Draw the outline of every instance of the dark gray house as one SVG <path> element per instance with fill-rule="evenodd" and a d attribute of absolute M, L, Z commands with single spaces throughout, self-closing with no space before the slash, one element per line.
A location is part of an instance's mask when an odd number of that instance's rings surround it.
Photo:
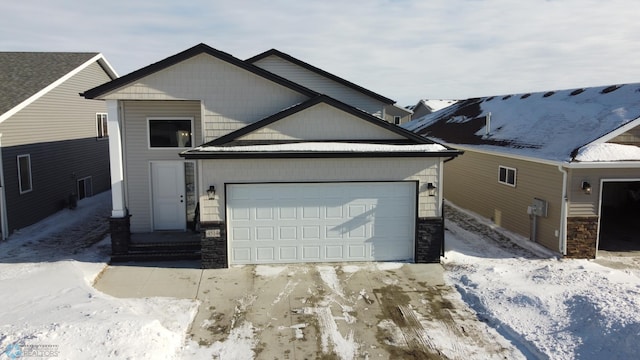
<path fill-rule="evenodd" d="M 110 188 L 108 136 L 106 128 L 107 112 L 104 102 L 85 99 L 78 94 L 86 89 L 114 79 L 118 76 L 101 53 L 20 52 L 0 52 L 0 217 L 2 240 L 15 230 L 34 223 L 69 205 L 70 201 L 82 199 Z"/>

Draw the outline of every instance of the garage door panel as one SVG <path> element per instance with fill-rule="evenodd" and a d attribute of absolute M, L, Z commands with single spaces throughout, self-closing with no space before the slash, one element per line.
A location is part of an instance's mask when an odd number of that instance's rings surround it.
<path fill-rule="evenodd" d="M 229 185 L 227 191 L 228 224 L 230 236 L 229 242 L 232 263 L 261 263 L 327 261 L 408 260 L 413 258 L 413 250 L 415 218 L 415 196 L 416 188 L 414 182 L 391 182 L 387 183 L 265 184 L 245 184 Z M 266 193 L 271 195 L 257 197 L 258 193 Z M 394 241 L 398 241 L 407 246 L 397 246 Z"/>

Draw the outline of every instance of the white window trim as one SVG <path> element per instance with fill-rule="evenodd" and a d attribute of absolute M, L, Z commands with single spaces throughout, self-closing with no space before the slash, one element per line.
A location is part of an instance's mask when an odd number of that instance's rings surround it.
<path fill-rule="evenodd" d="M 24 194 L 33 191 L 32 172 L 30 154 L 20 154 L 22 155 L 17 155 L 17 166 L 18 178 L 18 182 L 20 193 L 20 194 Z M 20 162 L 20 158 L 27 158 L 28 160 L 28 168 L 29 182 L 30 188 L 27 190 L 23 190 L 22 187 L 22 179 Z"/>
<path fill-rule="evenodd" d="M 498 176 L 498 182 L 505 185 L 510 186 L 515 188 L 517 183 L 517 169 L 515 168 L 499 165 Z M 506 177 L 505 181 L 501 181 L 500 178 L 500 173 L 502 169 L 506 169 Z M 508 181 L 509 175 L 508 177 L 509 171 L 513 171 L 513 184 L 509 183 Z"/>
<path fill-rule="evenodd" d="M 96 113 L 96 138 L 100 140 L 107 140 L 109 136 L 108 131 L 106 135 L 103 134 L 101 137 L 101 129 L 103 129 L 106 127 L 108 119 L 108 114 L 106 113 Z M 100 124 L 98 124 L 98 118 L 100 115 Z"/>
<path fill-rule="evenodd" d="M 396 125 L 400 125 L 402 120 L 402 117 L 400 116 L 394 116 L 394 124 Z"/>
<path fill-rule="evenodd" d="M 195 138 L 194 117 L 181 117 L 177 116 L 175 117 L 146 117 L 147 139 L 147 146 L 149 150 L 156 150 L 179 149 L 188 149 L 191 147 L 151 147 L 150 128 L 150 120 L 189 120 L 191 124 L 190 123 L 191 129 L 191 136 L 192 148 Z"/>

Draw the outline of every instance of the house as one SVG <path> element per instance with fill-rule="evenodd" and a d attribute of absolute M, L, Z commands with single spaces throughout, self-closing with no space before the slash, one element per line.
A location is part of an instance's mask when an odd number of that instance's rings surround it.
<path fill-rule="evenodd" d="M 11 232 L 35 223 L 77 200 L 110 189 L 109 172 L 108 135 L 106 131 L 106 107 L 104 102 L 80 98 L 78 94 L 86 89 L 114 79 L 118 76 L 100 53 L 22 52 L 0 52 L 0 185 L 0 216 L 2 239 L 6 238 Z"/>
<path fill-rule="evenodd" d="M 579 258 L 595 258 L 599 250 L 639 249 L 640 243 L 638 221 L 640 215 L 640 83 L 611 86 L 467 99 L 452 106 L 409 123 L 406 128 L 433 140 L 464 150 L 466 155 L 445 165 L 445 198 L 460 206 L 492 220 L 497 225 L 522 235 L 568 257 Z"/>
<path fill-rule="evenodd" d="M 167 233 L 180 235 L 192 221 L 200 229 L 202 265 L 207 268 L 222 268 L 235 264 L 390 260 L 439 261 L 443 231 L 441 200 L 442 184 L 441 171 L 443 162 L 461 153 L 391 124 L 374 115 L 391 102 L 362 89 L 335 98 L 329 85 L 322 93 L 256 65 L 256 58 L 244 61 L 202 43 L 180 53 L 84 92 L 85 98 L 104 100 L 108 106 L 112 185 L 112 260 L 139 256 L 135 236 L 146 233 Z M 364 108 L 365 94 L 375 106 Z M 334 87 L 345 86 L 339 81 Z"/>
<path fill-rule="evenodd" d="M 429 114 L 440 110 L 446 107 L 453 105 L 458 100 L 446 100 L 420 99 L 417 104 L 407 107 L 407 110 L 413 111 L 412 119 L 417 119 Z"/>
<path fill-rule="evenodd" d="M 355 107 L 382 118 L 391 123 L 398 125 L 411 121 L 412 112 L 402 107 L 395 105 L 395 101 L 364 88 L 293 57 L 275 49 L 271 49 L 248 59 L 246 61 L 271 72 L 308 88 L 318 93 L 325 94 L 341 101 L 346 102 Z"/>

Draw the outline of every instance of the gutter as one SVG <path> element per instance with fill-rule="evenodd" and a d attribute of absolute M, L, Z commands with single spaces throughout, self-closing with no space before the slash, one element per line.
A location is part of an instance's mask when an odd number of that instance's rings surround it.
<path fill-rule="evenodd" d="M 558 170 L 563 174 L 562 187 L 561 217 L 559 238 L 560 244 L 560 250 L 563 255 L 567 256 L 567 230 L 566 232 L 567 224 L 567 204 L 568 200 L 567 195 L 567 182 L 568 174 L 562 165 L 558 165 Z"/>

